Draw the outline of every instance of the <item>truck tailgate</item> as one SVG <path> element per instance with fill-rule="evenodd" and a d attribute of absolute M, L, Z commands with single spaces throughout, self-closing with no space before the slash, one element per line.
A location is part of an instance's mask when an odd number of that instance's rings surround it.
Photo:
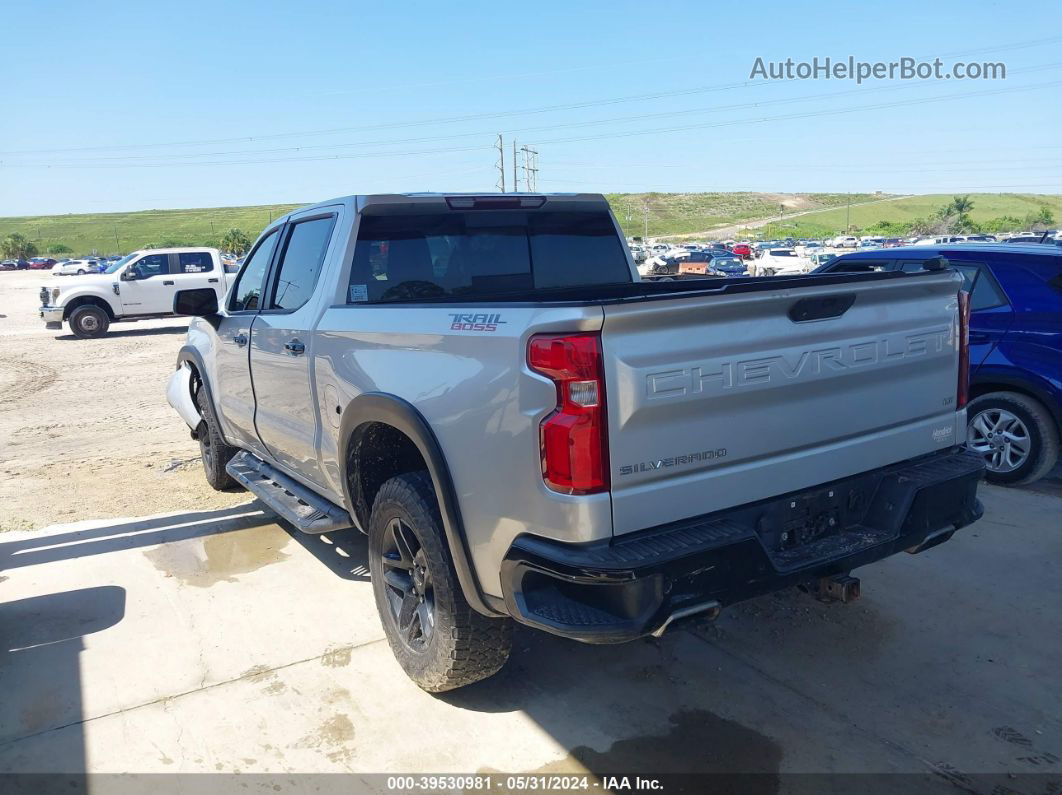
<path fill-rule="evenodd" d="M 663 297 L 605 305 L 602 333 L 609 432 L 614 534 L 621 534 L 810 487 L 962 443 L 965 432 L 964 412 L 956 412 L 959 275 L 945 271 L 880 280 L 825 284 L 814 278 L 730 294 Z"/>

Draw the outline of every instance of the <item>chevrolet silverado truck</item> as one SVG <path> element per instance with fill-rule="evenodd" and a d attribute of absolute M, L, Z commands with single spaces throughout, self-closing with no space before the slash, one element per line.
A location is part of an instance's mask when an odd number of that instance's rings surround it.
<path fill-rule="evenodd" d="M 51 282 L 41 288 L 39 313 L 48 329 L 61 329 L 63 322 L 68 322 L 72 333 L 79 338 L 99 337 L 106 334 L 111 323 L 173 316 L 174 295 L 182 289 L 212 289 L 220 300 L 224 295 L 229 281 L 221 262 L 218 250 L 211 248 L 169 248 L 137 251 L 108 266 L 103 273 L 78 275 L 59 283 Z"/>
<path fill-rule="evenodd" d="M 199 440 L 207 482 L 216 490 L 243 486 L 300 532 L 330 533 L 353 527 L 366 533 L 372 588 L 388 642 L 405 673 L 428 692 L 452 689 L 491 676 L 507 661 L 514 621 L 586 643 L 616 643 L 662 632 L 679 620 L 714 617 L 726 605 L 796 585 L 845 602 L 859 591 L 852 570 L 902 551 L 917 553 L 939 544 L 983 514 L 976 493 L 985 463 L 962 447 L 966 428 L 968 307 L 960 275 L 935 261 L 918 271 L 642 282 L 606 202 L 600 195 L 353 195 L 302 209 L 278 219 L 259 237 L 223 302 L 211 288 L 178 291 L 173 312 L 194 317 L 167 388 L 169 401 Z"/>

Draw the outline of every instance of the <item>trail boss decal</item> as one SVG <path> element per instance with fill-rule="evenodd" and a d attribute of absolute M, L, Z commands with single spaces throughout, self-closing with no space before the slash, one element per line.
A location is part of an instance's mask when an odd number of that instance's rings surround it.
<path fill-rule="evenodd" d="M 501 320 L 500 313 L 489 314 L 483 313 L 456 314 L 452 313 L 448 315 L 451 319 L 451 331 L 496 332 L 499 325 L 508 322 Z"/>
<path fill-rule="evenodd" d="M 622 476 L 643 472 L 647 472 L 669 467 L 689 465 L 694 463 L 711 461 L 723 458 L 727 455 L 727 448 L 718 449 L 698 452 L 622 466 L 621 466 L 618 473 Z"/>

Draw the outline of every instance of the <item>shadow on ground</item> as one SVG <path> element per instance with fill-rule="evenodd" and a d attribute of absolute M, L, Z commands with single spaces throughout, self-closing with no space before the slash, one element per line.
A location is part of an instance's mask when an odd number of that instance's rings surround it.
<path fill-rule="evenodd" d="M 119 338 L 126 337 L 131 338 L 149 336 L 174 335 L 182 335 L 188 332 L 187 326 L 153 328 L 125 329 L 115 330 L 113 326 L 102 338 Z M 85 341 L 97 343 L 99 338 L 83 340 L 72 334 L 62 334 L 53 338 L 60 341 Z"/>

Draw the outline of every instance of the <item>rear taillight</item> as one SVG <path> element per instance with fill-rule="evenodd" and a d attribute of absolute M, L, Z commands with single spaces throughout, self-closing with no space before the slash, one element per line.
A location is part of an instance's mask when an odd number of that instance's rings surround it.
<path fill-rule="evenodd" d="M 557 392 L 557 408 L 544 419 L 540 427 L 540 442 L 543 478 L 550 489 L 567 494 L 590 494 L 609 490 L 609 483 L 604 384 L 600 338 L 597 334 L 573 334 L 569 335 L 536 335 L 528 342 L 528 364 L 532 370 L 549 378 L 555 383 Z"/>
<path fill-rule="evenodd" d="M 956 404 L 958 409 L 962 409 L 967 405 L 969 393 L 969 340 L 970 308 L 970 294 L 960 290 L 958 294 L 959 318 L 959 360 Z"/>

